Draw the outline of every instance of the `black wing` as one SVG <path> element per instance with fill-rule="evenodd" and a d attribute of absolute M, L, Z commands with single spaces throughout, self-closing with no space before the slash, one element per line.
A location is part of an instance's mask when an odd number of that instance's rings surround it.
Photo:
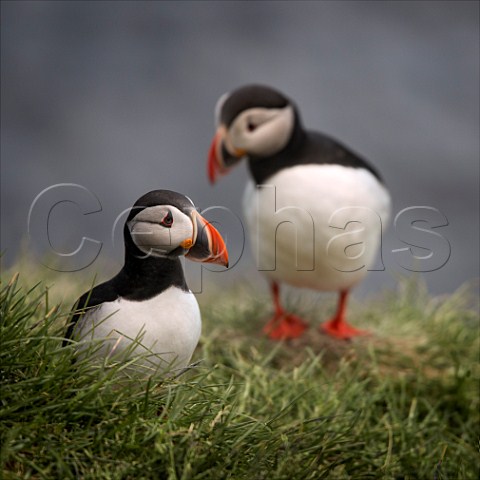
<path fill-rule="evenodd" d="M 67 339 L 71 339 L 76 325 L 79 320 L 89 309 L 94 308 L 106 302 L 110 302 L 116 300 L 119 296 L 116 292 L 111 281 L 99 285 L 84 293 L 75 303 L 71 311 L 73 315 L 70 321 L 69 320 L 67 331 L 62 345 L 65 346 L 69 343 Z"/>

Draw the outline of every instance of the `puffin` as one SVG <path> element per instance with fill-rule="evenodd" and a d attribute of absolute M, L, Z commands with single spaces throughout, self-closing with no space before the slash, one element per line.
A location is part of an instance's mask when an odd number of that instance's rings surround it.
<path fill-rule="evenodd" d="M 269 279 L 275 313 L 262 330 L 273 340 L 298 338 L 308 327 L 308 322 L 284 309 L 280 300 L 280 288 L 282 284 L 319 291 L 338 292 L 338 306 L 332 318 L 321 324 L 320 329 L 326 334 L 339 339 L 348 339 L 370 333 L 356 328 L 346 321 L 346 311 L 349 292 L 364 278 L 374 262 L 381 246 L 382 232 L 389 220 L 391 205 L 389 192 L 378 170 L 371 164 L 345 145 L 326 134 L 304 128 L 299 110 L 294 102 L 281 92 L 269 86 L 253 84 L 242 87 L 220 96 L 215 108 L 216 131 L 208 152 L 207 175 L 212 184 L 242 160 L 246 160 L 251 178 L 246 187 L 243 200 L 243 211 L 257 268 Z"/>
<path fill-rule="evenodd" d="M 201 316 L 197 300 L 187 286 L 180 258 L 184 256 L 193 261 L 219 264 L 228 267 L 228 252 L 222 236 L 197 210 L 191 200 L 186 196 L 170 190 L 154 190 L 140 197 L 130 210 L 123 229 L 125 252 L 124 265 L 117 275 L 83 294 L 75 303 L 64 343 L 75 341 L 79 358 L 128 360 L 134 358 L 140 358 L 133 370 L 149 373 L 163 373 L 173 374 L 187 367 L 199 340 L 201 329 Z"/>

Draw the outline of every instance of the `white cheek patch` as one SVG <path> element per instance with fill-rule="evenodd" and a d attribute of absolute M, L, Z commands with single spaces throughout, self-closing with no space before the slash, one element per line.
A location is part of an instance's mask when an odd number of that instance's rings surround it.
<path fill-rule="evenodd" d="M 194 233 L 192 221 L 188 216 L 173 206 L 167 206 L 161 205 L 147 208 L 143 210 L 128 223 L 128 227 L 133 241 L 138 248 L 144 253 L 148 255 L 163 256 L 169 253 L 179 247 L 181 243 L 188 239 L 193 240 Z M 161 223 L 170 210 L 172 216 L 173 222 L 170 228 L 161 225 Z"/>
<path fill-rule="evenodd" d="M 255 108 L 247 110 L 241 113 L 233 123 L 229 131 L 230 142 L 235 148 L 244 150 L 251 154 L 259 156 L 268 156 L 276 153 L 286 146 L 291 136 L 294 125 L 294 113 L 292 105 L 279 109 L 273 109 Z"/>
<path fill-rule="evenodd" d="M 145 222 L 135 222 L 129 224 L 130 233 L 133 241 L 140 250 L 148 255 L 161 256 L 167 254 L 174 249 L 169 229 L 157 224 Z"/>
<path fill-rule="evenodd" d="M 174 221 L 173 226 L 170 228 L 170 232 L 172 244 L 176 249 L 183 242 L 188 239 L 194 240 L 194 230 L 192 221 L 190 217 L 176 209 L 174 211 L 172 210 Z"/>

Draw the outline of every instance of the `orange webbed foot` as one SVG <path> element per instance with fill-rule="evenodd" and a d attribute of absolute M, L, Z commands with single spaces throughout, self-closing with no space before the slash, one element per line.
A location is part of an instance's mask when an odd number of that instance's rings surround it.
<path fill-rule="evenodd" d="M 355 328 L 344 321 L 340 322 L 335 318 L 319 326 L 321 331 L 326 334 L 333 337 L 346 340 L 354 337 L 361 336 L 366 336 L 370 335 L 370 332 L 364 330 L 360 330 Z"/>
<path fill-rule="evenodd" d="M 291 314 L 282 313 L 280 314 L 276 314 L 267 324 L 262 331 L 272 340 L 284 340 L 299 338 L 308 327 L 307 323 L 299 317 Z"/>

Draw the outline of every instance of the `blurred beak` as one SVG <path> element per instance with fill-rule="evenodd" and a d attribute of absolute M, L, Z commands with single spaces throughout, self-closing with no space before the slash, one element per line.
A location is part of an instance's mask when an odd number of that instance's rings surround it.
<path fill-rule="evenodd" d="M 188 248 L 188 252 L 185 256 L 193 261 L 218 264 L 228 268 L 228 252 L 224 240 L 218 231 L 205 219 L 195 210 L 192 213 L 192 220 L 194 228 L 194 240 L 186 241 L 190 247 L 185 243 L 184 247 Z"/>
<path fill-rule="evenodd" d="M 218 175 L 226 173 L 226 171 L 221 150 L 222 150 L 223 140 L 225 136 L 226 132 L 226 127 L 220 126 L 217 130 L 213 139 L 211 143 L 208 155 L 208 162 L 207 166 L 208 172 L 208 176 L 210 183 L 214 184 Z"/>
<path fill-rule="evenodd" d="M 227 139 L 227 129 L 224 125 L 220 125 L 218 128 L 210 146 L 207 165 L 208 177 L 211 183 L 214 184 L 218 176 L 226 174 L 232 166 L 238 162 L 246 153 L 245 151 L 239 149 L 235 149 L 233 154 L 227 149 L 225 144 Z"/>

